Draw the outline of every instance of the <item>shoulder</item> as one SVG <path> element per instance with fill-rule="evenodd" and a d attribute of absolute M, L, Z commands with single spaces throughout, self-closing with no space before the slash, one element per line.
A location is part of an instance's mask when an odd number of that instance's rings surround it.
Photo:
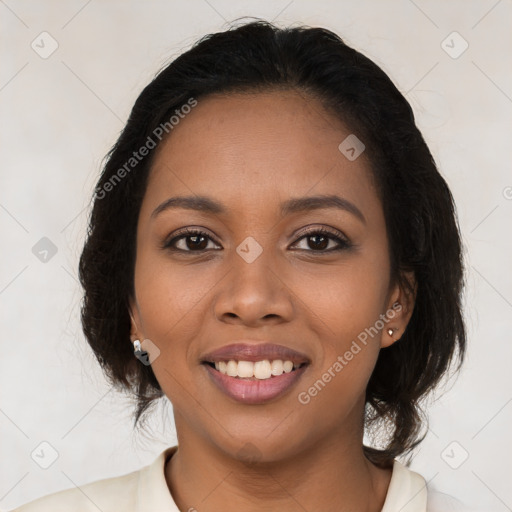
<path fill-rule="evenodd" d="M 123 476 L 105 479 L 68 489 L 41 497 L 10 512 L 42 512 L 46 511 L 61 512 L 72 510 L 79 512 L 96 512 L 100 510 L 108 512 L 121 509 L 129 511 L 134 502 L 140 470 Z"/>
<path fill-rule="evenodd" d="M 393 466 L 393 471 L 386 498 L 382 512 L 396 512 L 397 509 L 403 512 L 467 512 L 470 510 L 459 501 L 453 497 L 442 493 L 428 485 L 423 476 L 409 468 L 395 459 Z"/>
<path fill-rule="evenodd" d="M 442 493 L 432 489 L 428 489 L 427 508 L 427 512 L 468 512 L 469 510 L 465 505 L 452 496 Z"/>
<path fill-rule="evenodd" d="M 425 480 L 421 475 L 413 471 L 395 459 L 393 465 L 391 478 L 382 512 L 395 512 L 399 510 L 402 512 L 426 512 L 427 498 L 427 492 Z"/>
<path fill-rule="evenodd" d="M 71 511 L 76 512 L 117 512 L 121 509 L 125 512 L 139 512 L 141 508 L 140 497 L 144 495 L 144 510 L 177 510 L 168 489 L 165 479 L 164 471 L 165 461 L 177 448 L 171 447 L 162 452 L 151 464 L 141 469 L 124 475 L 100 480 L 44 496 L 19 507 L 10 512 L 67 512 Z"/>

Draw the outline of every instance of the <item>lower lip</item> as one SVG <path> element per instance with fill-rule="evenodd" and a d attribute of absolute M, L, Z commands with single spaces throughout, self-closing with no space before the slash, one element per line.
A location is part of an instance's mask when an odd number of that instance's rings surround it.
<path fill-rule="evenodd" d="M 231 377 L 220 372 L 207 364 L 203 364 L 216 385 L 220 390 L 233 399 L 244 404 L 262 404 L 277 398 L 286 393 L 301 377 L 308 365 L 305 365 L 291 372 L 267 379 L 257 380 L 251 380 Z"/>

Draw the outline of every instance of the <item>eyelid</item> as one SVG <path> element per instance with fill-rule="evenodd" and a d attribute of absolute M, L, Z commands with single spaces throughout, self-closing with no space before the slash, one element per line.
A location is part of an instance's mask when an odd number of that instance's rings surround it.
<path fill-rule="evenodd" d="M 332 227 L 327 227 L 323 225 L 310 225 L 303 228 L 297 233 L 294 235 L 299 239 L 310 234 L 314 234 L 319 232 L 330 236 L 337 237 L 347 243 L 351 243 L 349 239 L 342 231 Z"/>
<path fill-rule="evenodd" d="M 335 228 L 316 225 L 310 226 L 301 229 L 298 233 L 295 234 L 296 239 L 292 246 L 296 244 L 308 236 L 319 233 L 337 241 L 338 247 L 320 251 L 315 251 L 311 250 L 305 252 L 310 252 L 319 254 L 332 252 L 340 249 L 352 247 L 352 243 L 348 237 L 341 231 Z"/>

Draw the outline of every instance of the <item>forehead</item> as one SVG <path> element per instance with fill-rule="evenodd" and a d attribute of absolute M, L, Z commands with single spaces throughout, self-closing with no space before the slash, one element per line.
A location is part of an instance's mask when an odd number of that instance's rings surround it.
<path fill-rule="evenodd" d="M 349 195 L 355 200 L 366 202 L 364 196 L 370 194 L 375 199 L 368 160 L 365 154 L 350 162 L 338 147 L 352 132 L 331 113 L 326 111 L 317 100 L 296 91 L 275 91 L 264 93 L 213 95 L 198 100 L 197 106 L 179 122 L 157 150 L 149 179 L 147 194 L 156 201 L 165 199 L 171 191 L 175 194 L 194 194 L 221 197 L 226 201 L 250 203 L 251 199 L 304 195 L 308 192 L 321 194 L 334 193 Z"/>

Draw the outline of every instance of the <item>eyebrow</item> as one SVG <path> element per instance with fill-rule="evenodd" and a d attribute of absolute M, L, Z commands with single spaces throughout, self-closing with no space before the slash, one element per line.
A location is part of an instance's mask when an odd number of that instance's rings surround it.
<path fill-rule="evenodd" d="M 349 212 L 359 219 L 364 224 L 366 224 L 366 220 L 362 212 L 351 202 L 346 199 L 336 195 L 318 195 L 316 196 L 311 196 L 291 199 L 285 202 L 281 206 L 281 215 L 285 216 L 293 213 L 328 208 L 337 208 Z"/>
<path fill-rule="evenodd" d="M 360 210 L 352 203 L 346 199 L 336 195 L 317 195 L 290 199 L 281 204 L 280 209 L 281 216 L 285 216 L 294 213 L 310 211 L 329 208 L 337 208 L 349 212 L 359 219 L 364 224 L 366 224 L 366 219 Z M 206 196 L 176 196 L 168 199 L 163 202 L 152 212 L 151 217 L 154 218 L 162 212 L 171 209 L 179 208 L 199 211 L 216 215 L 225 214 L 229 211 L 219 202 Z"/>
<path fill-rule="evenodd" d="M 175 197 L 171 197 L 162 203 L 152 212 L 151 217 L 153 218 L 162 212 L 171 209 L 179 208 L 200 211 L 217 215 L 220 214 L 226 213 L 226 210 L 221 203 L 205 196 L 179 196 Z"/>

